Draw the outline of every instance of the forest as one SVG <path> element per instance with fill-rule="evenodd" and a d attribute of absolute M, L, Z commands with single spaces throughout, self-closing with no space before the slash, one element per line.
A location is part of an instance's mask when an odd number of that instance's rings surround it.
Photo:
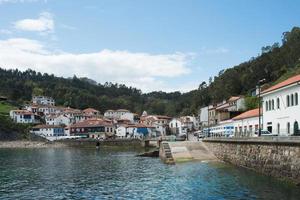
<path fill-rule="evenodd" d="M 9 66 L 3 66 L 0 69 L 0 96 L 4 96 L 20 105 L 31 100 L 32 95 L 44 95 L 53 97 L 56 101 L 57 105 L 70 106 L 70 107 L 83 109 L 88 107 L 92 107 L 99 110 L 103 113 L 106 109 L 115 109 L 124 108 L 140 114 L 145 110 L 149 113 L 156 114 L 163 114 L 171 116 L 188 115 L 197 114 L 199 108 L 208 104 L 219 102 L 234 95 L 242 95 L 249 96 L 251 90 L 255 88 L 259 80 L 265 78 L 266 82 L 265 87 L 269 86 L 296 74 L 300 74 L 300 27 L 295 27 L 290 31 L 282 33 L 282 41 L 263 47 L 262 47 L 260 55 L 236 66 L 220 71 L 215 77 L 210 77 L 208 83 L 199 81 L 199 88 L 186 93 L 174 92 L 168 93 L 161 91 L 147 93 L 143 93 L 138 89 L 115 83 L 107 83 L 101 84 L 87 78 L 77 77 L 67 78 L 57 77 L 52 74 L 44 74 L 29 69 L 23 72 L 16 69 L 6 70 L 2 68 Z M 249 108 L 256 107 L 253 98 L 248 97 Z"/>

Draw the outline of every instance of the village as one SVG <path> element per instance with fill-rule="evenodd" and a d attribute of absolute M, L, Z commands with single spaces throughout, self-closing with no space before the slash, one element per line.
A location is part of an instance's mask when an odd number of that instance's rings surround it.
<path fill-rule="evenodd" d="M 140 115 L 132 112 L 126 109 L 108 110 L 102 114 L 97 110 L 93 108 L 87 108 L 82 110 L 66 107 L 56 106 L 55 101 L 52 97 L 40 96 L 33 96 L 31 104 L 25 105 L 22 110 L 10 110 L 10 116 L 13 121 L 17 123 L 23 123 L 34 124 L 31 130 L 32 133 L 44 137 L 49 140 L 55 140 L 71 138 L 88 138 L 99 139 L 118 138 L 122 139 L 135 138 L 143 139 L 148 138 L 165 138 L 173 136 L 173 139 L 183 140 L 188 139 L 188 135 L 191 133 L 199 138 L 210 137 L 246 137 L 269 136 L 287 136 L 299 134 L 299 127 L 298 122 L 300 117 L 297 113 L 299 112 L 298 92 L 300 91 L 300 75 L 297 75 L 264 90 L 258 86 L 252 95 L 261 97 L 261 109 L 257 108 L 256 109 L 248 110 L 245 104 L 245 97 L 241 96 L 234 96 L 217 104 L 210 105 L 200 108 L 198 116 L 184 116 L 173 118 L 169 116 L 149 114 L 145 111 Z"/>

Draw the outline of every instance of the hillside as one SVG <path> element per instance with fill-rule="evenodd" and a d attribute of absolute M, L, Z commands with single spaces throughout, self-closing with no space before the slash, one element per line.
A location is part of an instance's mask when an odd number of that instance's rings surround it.
<path fill-rule="evenodd" d="M 102 84 L 98 84 L 87 78 L 79 78 L 75 77 L 67 79 L 48 74 L 43 74 L 30 70 L 23 72 L 16 70 L 5 70 L 0 68 L 0 95 L 3 95 L 14 101 L 21 103 L 31 100 L 31 96 L 41 94 L 54 97 L 58 105 L 69 106 L 82 109 L 88 107 L 93 107 L 103 112 L 108 109 L 112 109 L 125 108 L 135 112 L 140 113 L 145 109 L 149 113 L 164 114 L 172 116 L 176 116 L 182 114 L 196 114 L 198 108 L 211 102 L 218 102 L 233 95 L 247 95 L 251 89 L 255 88 L 257 81 L 263 78 L 270 84 L 283 79 L 300 72 L 300 28 L 296 27 L 289 32 L 283 33 L 282 40 L 282 44 L 276 43 L 270 46 L 263 47 L 261 55 L 241 64 L 222 71 L 216 76 L 211 79 L 210 83 L 202 82 L 198 89 L 182 94 L 179 92 L 165 93 L 167 92 L 153 92 L 144 94 L 138 89 L 117 84 L 108 83 Z"/>

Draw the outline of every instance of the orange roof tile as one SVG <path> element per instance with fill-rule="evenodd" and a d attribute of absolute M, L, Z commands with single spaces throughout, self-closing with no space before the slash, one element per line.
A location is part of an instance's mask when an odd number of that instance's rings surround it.
<path fill-rule="evenodd" d="M 300 82 L 300 75 L 295 75 L 297 76 L 294 76 L 290 78 L 275 85 L 263 91 L 262 90 L 262 94 L 272 91 L 276 90 L 281 88 L 295 83 Z"/>
<path fill-rule="evenodd" d="M 107 126 L 113 126 L 112 123 L 107 122 L 106 120 L 98 119 L 91 119 L 87 120 L 84 121 L 80 122 L 79 122 L 70 126 L 73 128 L 90 127 Z"/>
<path fill-rule="evenodd" d="M 257 107 L 256 109 L 250 110 L 243 113 L 233 118 L 233 120 L 239 120 L 248 118 L 257 117 L 259 116 L 259 110 Z"/>
<path fill-rule="evenodd" d="M 91 108 L 86 108 L 88 109 L 84 109 L 83 112 L 85 113 L 96 112 L 100 112 L 98 110 Z"/>

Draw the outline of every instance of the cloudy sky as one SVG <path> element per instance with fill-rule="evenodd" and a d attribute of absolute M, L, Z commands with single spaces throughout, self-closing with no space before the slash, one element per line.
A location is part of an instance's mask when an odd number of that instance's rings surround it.
<path fill-rule="evenodd" d="M 140 89 L 144 92 L 157 91 L 187 91 L 197 88 L 200 83 L 215 75 L 221 70 L 238 64 L 258 55 L 262 46 L 270 45 L 281 40 L 282 33 L 289 30 L 294 26 L 300 26 L 299 4 L 294 1 L 283 1 L 259 0 L 255 1 L 225 0 L 214 1 L 210 0 L 120 0 L 86 0 L 82 1 L 68 0 L 0 0 L 0 67 L 8 69 L 13 68 L 24 70 L 29 68 L 42 72 L 52 73 L 58 76 L 69 77 L 75 75 L 79 77 L 88 77 L 100 83 L 109 82 L 123 83 Z"/>

